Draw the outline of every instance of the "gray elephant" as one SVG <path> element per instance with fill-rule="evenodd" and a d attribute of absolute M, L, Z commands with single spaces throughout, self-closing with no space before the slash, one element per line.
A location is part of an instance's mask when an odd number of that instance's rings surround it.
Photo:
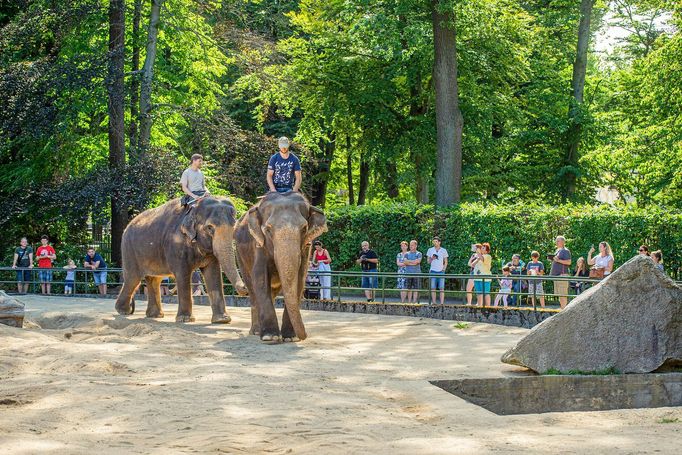
<path fill-rule="evenodd" d="M 238 262 L 250 296 L 252 321 L 251 334 L 260 335 L 261 340 L 269 342 L 286 341 L 304 340 L 307 336 L 300 312 L 300 303 L 304 289 L 304 282 L 307 271 L 312 241 L 327 230 L 325 215 L 321 210 L 311 205 L 304 196 L 296 192 L 269 193 L 239 220 L 235 232 Z M 285 307 L 280 331 L 274 305 L 274 298 L 281 293 L 284 297 Z"/>
<path fill-rule="evenodd" d="M 196 268 L 200 268 L 204 277 L 211 306 L 213 323 L 229 323 L 230 319 L 225 308 L 221 268 L 240 294 L 246 294 L 246 288 L 236 267 L 233 239 L 235 223 L 235 208 L 228 198 L 211 196 L 199 201 L 192 211 L 192 217 L 186 222 L 188 215 L 186 208 L 182 207 L 179 199 L 174 199 L 159 207 L 147 210 L 133 219 L 124 232 L 122 239 L 122 260 L 124 284 L 119 294 L 115 307 L 119 314 L 132 314 L 131 300 L 142 279 L 146 279 L 148 294 L 147 317 L 164 317 L 160 297 L 160 284 L 163 277 L 174 276 L 177 283 L 178 310 L 176 322 L 191 322 L 195 320 L 192 313 L 191 275 Z"/>

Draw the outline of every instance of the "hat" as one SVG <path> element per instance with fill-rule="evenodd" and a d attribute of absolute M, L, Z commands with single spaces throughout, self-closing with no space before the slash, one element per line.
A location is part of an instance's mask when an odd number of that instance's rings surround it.
<path fill-rule="evenodd" d="M 279 148 L 286 148 L 288 149 L 290 145 L 290 141 L 289 140 L 286 136 L 283 136 L 278 139 L 278 144 Z"/>

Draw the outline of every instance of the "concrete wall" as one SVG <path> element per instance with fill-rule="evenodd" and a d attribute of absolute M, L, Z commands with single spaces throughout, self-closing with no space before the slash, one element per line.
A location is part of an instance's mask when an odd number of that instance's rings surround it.
<path fill-rule="evenodd" d="M 394 303 L 374 303 L 344 301 L 340 302 L 336 301 L 303 300 L 300 307 L 305 310 L 342 312 L 399 316 L 406 316 L 460 321 L 489 323 L 508 326 L 531 328 L 558 312 L 552 309 L 544 310 L 523 309 L 509 308 L 481 308 L 464 305 L 418 305 Z M 251 306 L 247 297 L 226 296 L 226 302 L 227 306 L 244 307 Z M 209 305 L 207 296 L 194 297 L 195 304 L 202 305 Z M 176 303 L 175 296 L 164 296 L 163 302 Z M 282 300 L 278 299 L 276 303 L 277 307 L 282 308 Z"/>

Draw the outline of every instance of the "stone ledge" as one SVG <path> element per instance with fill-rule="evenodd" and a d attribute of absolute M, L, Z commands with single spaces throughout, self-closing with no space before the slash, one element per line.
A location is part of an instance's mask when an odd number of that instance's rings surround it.
<path fill-rule="evenodd" d="M 525 308 L 479 307 L 453 304 L 439 305 L 425 305 L 394 303 L 340 301 L 332 300 L 302 300 L 300 309 L 315 311 L 325 311 L 415 317 L 472 322 L 478 322 L 525 328 L 531 328 L 560 311 L 555 309 L 535 310 L 531 308 Z M 247 297 L 225 296 L 226 306 L 245 307 L 251 306 Z M 198 305 L 208 305 L 208 296 L 195 296 L 194 303 Z M 176 296 L 163 296 L 163 303 L 177 303 Z M 282 309 L 282 299 L 276 299 L 276 306 Z"/>

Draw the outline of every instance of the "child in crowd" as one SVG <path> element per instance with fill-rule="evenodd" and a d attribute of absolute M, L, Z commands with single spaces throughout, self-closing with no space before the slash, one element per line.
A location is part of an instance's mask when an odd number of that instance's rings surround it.
<path fill-rule="evenodd" d="M 75 276 L 77 267 L 75 263 L 72 259 L 69 259 L 67 265 L 63 267 L 66 271 L 66 275 L 64 285 L 64 294 L 70 295 L 74 293 L 75 285 Z"/>
<path fill-rule="evenodd" d="M 494 306 L 497 307 L 501 299 L 503 302 L 503 306 L 506 308 L 508 305 L 508 297 L 511 292 L 512 286 L 512 280 L 508 277 L 510 277 L 511 268 L 509 266 L 505 266 L 501 269 L 505 278 L 499 280 L 500 290 L 496 297 L 494 302 Z"/>
<path fill-rule="evenodd" d="M 528 292 L 534 306 L 535 304 L 535 297 L 539 295 L 540 304 L 543 309 L 545 306 L 545 300 L 544 296 L 543 283 L 541 280 L 529 279 Z M 531 260 L 527 265 L 527 275 L 531 276 L 531 277 L 544 275 L 544 264 L 539 261 L 539 253 L 536 251 L 532 251 L 531 256 Z"/>

